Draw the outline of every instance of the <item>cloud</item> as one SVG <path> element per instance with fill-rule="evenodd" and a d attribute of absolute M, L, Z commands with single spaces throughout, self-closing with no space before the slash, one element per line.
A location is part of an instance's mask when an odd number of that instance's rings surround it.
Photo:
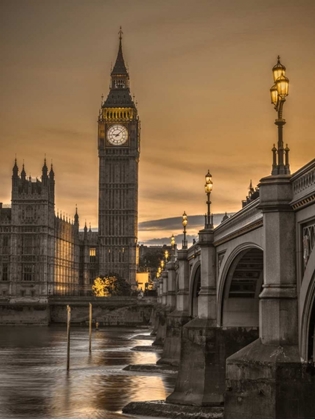
<path fill-rule="evenodd" d="M 169 231 L 173 229 L 178 229 L 182 227 L 182 217 L 172 217 L 170 218 L 162 219 L 147 221 L 139 223 L 139 231 L 146 231 L 167 230 Z M 205 215 L 193 215 L 188 217 L 188 224 L 189 228 L 195 228 L 203 225 L 205 220 Z M 214 224 L 216 225 L 220 223 L 224 215 L 222 212 L 218 214 L 214 214 Z M 230 212 L 229 216 L 233 214 Z"/>

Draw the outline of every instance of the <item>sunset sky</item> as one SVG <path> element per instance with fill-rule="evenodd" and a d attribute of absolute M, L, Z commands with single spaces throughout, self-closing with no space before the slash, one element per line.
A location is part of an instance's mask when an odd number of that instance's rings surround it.
<path fill-rule="evenodd" d="M 20 170 L 24 159 L 27 176 L 40 177 L 44 157 L 53 162 L 56 180 L 56 208 L 72 216 L 77 203 L 81 229 L 85 221 L 97 228 L 98 195 L 97 117 L 102 94 L 107 97 L 111 70 L 117 56 L 119 27 L 122 26 L 124 57 L 129 69 L 132 93 L 136 98 L 142 126 L 139 189 L 139 223 L 182 216 L 184 209 L 188 215 L 205 214 L 204 176 L 209 168 L 213 176 L 212 211 L 218 213 L 238 211 L 247 193 L 250 178 L 255 186 L 262 177 L 271 174 L 271 147 L 277 140 L 277 130 L 274 121 L 277 115 L 270 102 L 269 89 L 273 83 L 271 70 L 279 53 L 290 81 L 290 94 L 284 107 L 284 142 L 289 143 L 292 173 L 315 157 L 315 0 L 176 0 L 0 0 L 1 75 L 0 132 L 0 202 L 10 204 L 12 166 L 16 154 Z M 139 231 L 139 240 L 176 234 L 175 225 L 169 233 L 167 223 L 163 228 L 154 222 Z"/>

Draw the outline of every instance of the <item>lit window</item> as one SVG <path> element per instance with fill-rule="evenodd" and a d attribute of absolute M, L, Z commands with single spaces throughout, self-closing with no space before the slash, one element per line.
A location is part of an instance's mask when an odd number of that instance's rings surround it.
<path fill-rule="evenodd" d="M 96 248 L 90 248 L 89 253 L 90 258 L 90 262 L 92 263 L 96 262 Z"/>

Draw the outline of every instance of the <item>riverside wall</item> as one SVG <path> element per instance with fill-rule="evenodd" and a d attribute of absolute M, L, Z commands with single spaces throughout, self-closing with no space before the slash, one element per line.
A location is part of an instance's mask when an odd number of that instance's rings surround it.
<path fill-rule="evenodd" d="M 47 300 L 37 301 L 33 300 L 25 301 L 6 301 L 0 302 L 0 325 L 38 325 L 61 324 L 66 323 L 67 311 L 67 305 L 71 306 L 71 323 L 75 325 L 87 325 L 89 317 L 89 303 L 92 303 L 93 312 L 93 323 L 99 322 L 99 326 L 127 326 L 147 325 L 149 324 L 152 311 L 156 303 L 156 299 L 152 298 L 114 297 L 105 298 L 71 297 L 54 297 Z"/>

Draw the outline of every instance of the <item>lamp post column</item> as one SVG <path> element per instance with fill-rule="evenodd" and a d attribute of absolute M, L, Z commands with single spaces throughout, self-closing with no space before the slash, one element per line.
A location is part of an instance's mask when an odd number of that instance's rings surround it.
<path fill-rule="evenodd" d="M 207 212 L 205 220 L 205 228 L 199 232 L 199 243 L 201 250 L 201 287 L 198 299 L 198 318 L 205 318 L 212 322 L 215 327 L 216 325 L 216 310 L 217 306 L 216 301 L 216 289 L 215 266 L 215 257 L 214 238 L 213 225 L 210 210 L 210 203 L 211 205 L 210 197 L 213 187 L 212 176 L 209 170 L 205 177 L 205 191 L 207 198 Z"/>
<path fill-rule="evenodd" d="M 272 150 L 274 159 L 272 173 L 272 175 L 290 174 L 289 164 L 288 159 L 288 147 L 284 148 L 283 135 L 283 127 L 286 122 L 283 116 L 283 107 L 287 97 L 289 93 L 289 79 L 285 76 L 286 68 L 280 61 L 280 56 L 278 56 L 278 60 L 276 65 L 272 68 L 274 83 L 274 85 L 270 88 L 271 102 L 277 112 L 277 119 L 274 121 L 278 128 L 278 136 L 277 149 L 274 144 L 274 146 Z"/>

